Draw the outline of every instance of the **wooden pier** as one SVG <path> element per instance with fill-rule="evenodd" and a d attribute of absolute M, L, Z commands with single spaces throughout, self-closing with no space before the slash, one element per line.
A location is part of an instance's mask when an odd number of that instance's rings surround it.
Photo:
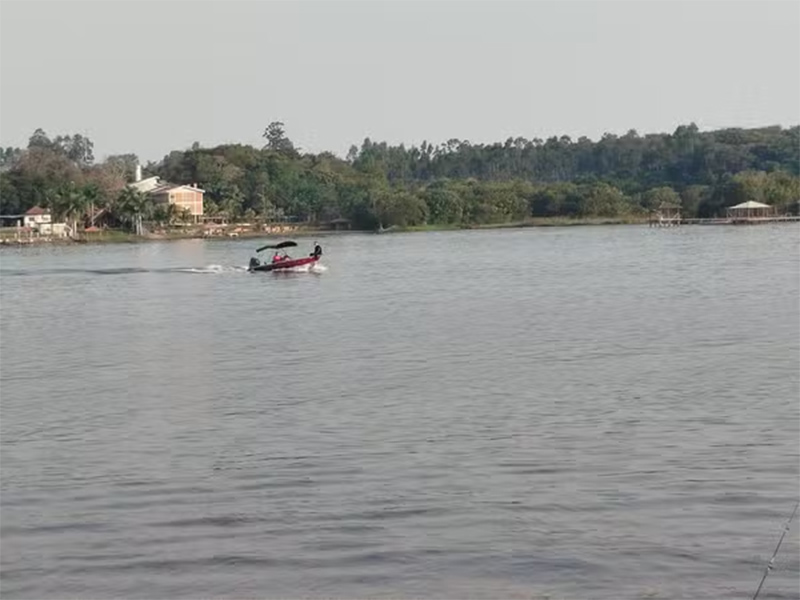
<path fill-rule="evenodd" d="M 711 218 L 692 218 L 682 219 L 681 224 L 688 225 L 751 225 L 771 223 L 790 222 L 800 222 L 800 216 L 774 216 L 770 217 L 733 217 Z"/>
<path fill-rule="evenodd" d="M 772 223 L 800 222 L 800 216 L 774 216 L 772 217 L 740 217 L 736 218 L 726 217 L 698 218 L 684 218 L 662 219 L 660 220 L 651 218 L 648 222 L 651 227 L 673 227 L 685 225 L 752 225 Z"/>
<path fill-rule="evenodd" d="M 666 204 L 662 203 L 659 207 L 651 211 L 649 217 L 648 222 L 650 227 L 673 227 L 682 225 L 681 208 L 679 205 Z"/>
<path fill-rule="evenodd" d="M 751 225 L 773 223 L 796 222 L 800 221 L 800 216 L 788 215 L 777 215 L 774 206 L 749 201 L 727 208 L 725 217 L 695 218 L 682 218 L 680 206 L 668 205 L 662 205 L 650 212 L 648 222 L 651 227 L 672 227 L 684 225 Z"/>

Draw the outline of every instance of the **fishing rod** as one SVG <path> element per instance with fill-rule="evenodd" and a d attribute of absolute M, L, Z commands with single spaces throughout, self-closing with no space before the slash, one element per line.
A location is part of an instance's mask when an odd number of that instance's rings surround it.
<path fill-rule="evenodd" d="M 798 500 L 791 515 L 785 524 L 784 529 L 773 554 L 766 567 L 762 578 L 753 598 L 753 600 L 757 600 L 758 597 L 764 583 L 769 573 L 772 569 L 774 565 L 774 561 L 777 555 L 786 533 L 789 531 L 791 523 L 800 505 L 800 500 Z"/>

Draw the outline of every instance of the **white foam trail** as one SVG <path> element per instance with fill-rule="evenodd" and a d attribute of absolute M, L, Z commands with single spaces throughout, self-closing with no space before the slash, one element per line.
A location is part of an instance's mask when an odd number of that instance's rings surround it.
<path fill-rule="evenodd" d="M 302 265 L 298 266 L 285 269 L 282 270 L 286 272 L 299 273 L 306 273 L 310 271 L 311 265 Z"/>
<path fill-rule="evenodd" d="M 241 272 L 246 272 L 248 267 L 232 266 L 228 266 L 216 264 L 211 264 L 204 267 L 198 268 L 194 268 L 176 269 L 181 272 L 204 274 L 217 274 Z"/>
<path fill-rule="evenodd" d="M 309 264 L 288 268 L 273 271 L 273 273 L 307 273 L 311 272 L 316 273 L 321 273 L 327 271 L 327 267 L 318 263 L 313 264 Z"/>

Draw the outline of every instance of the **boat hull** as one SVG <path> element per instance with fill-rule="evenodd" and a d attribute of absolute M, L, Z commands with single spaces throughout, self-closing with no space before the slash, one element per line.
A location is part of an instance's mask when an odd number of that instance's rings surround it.
<path fill-rule="evenodd" d="M 297 259 L 293 259 L 281 261 L 275 263 L 251 264 L 247 269 L 252 272 L 263 272 L 282 271 L 315 263 L 319 260 L 320 256 L 312 256 Z"/>

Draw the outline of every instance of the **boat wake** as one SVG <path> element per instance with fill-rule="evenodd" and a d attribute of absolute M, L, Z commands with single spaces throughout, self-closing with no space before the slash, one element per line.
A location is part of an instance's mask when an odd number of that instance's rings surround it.
<path fill-rule="evenodd" d="M 0 275 L 4 277 L 13 276 L 85 275 L 116 276 L 146 274 L 172 274 L 176 273 L 185 274 L 218 275 L 244 273 L 248 273 L 248 266 L 210 264 L 202 267 L 181 267 L 151 268 L 129 267 L 89 269 L 74 269 L 70 268 L 52 269 L 19 270 L 9 269 L 0 269 Z M 327 267 L 318 263 L 315 263 L 278 271 L 272 273 L 322 273 L 327 271 Z"/>
<path fill-rule="evenodd" d="M 180 267 L 150 268 L 132 267 L 76 269 L 72 268 L 48 269 L 16 270 L 0 269 L 0 276 L 41 276 L 74 275 L 96 275 L 100 276 L 152 274 L 171 274 L 175 273 L 204 274 L 246 273 L 248 269 L 244 266 L 231 266 L 213 264 L 203 267 Z"/>
<path fill-rule="evenodd" d="M 279 275 L 280 274 L 312 273 L 319 274 L 326 272 L 328 269 L 326 266 L 319 263 L 313 263 L 295 267 L 278 269 L 271 271 L 271 273 Z"/>
<path fill-rule="evenodd" d="M 204 267 L 196 268 L 192 267 L 188 268 L 182 268 L 174 269 L 175 272 L 191 273 L 196 274 L 215 274 L 238 273 L 247 272 L 248 268 L 245 266 L 229 266 L 216 264 L 212 264 Z"/>
<path fill-rule="evenodd" d="M 194 274 L 219 274 L 245 273 L 249 272 L 248 266 L 236 266 L 213 264 L 202 267 L 195 267 L 170 269 L 167 271 Z M 305 273 L 311 273 L 320 274 L 326 272 L 328 268 L 318 262 L 299 266 L 271 271 L 272 274 Z"/>

